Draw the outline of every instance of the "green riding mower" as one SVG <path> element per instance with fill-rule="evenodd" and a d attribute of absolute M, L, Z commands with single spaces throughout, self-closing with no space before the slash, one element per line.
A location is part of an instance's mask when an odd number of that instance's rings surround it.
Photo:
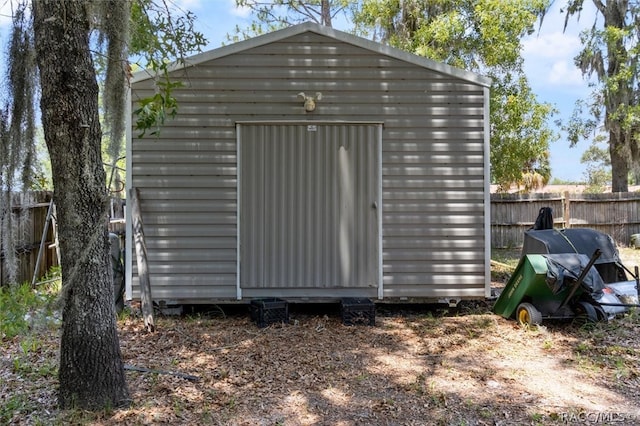
<path fill-rule="evenodd" d="M 506 318 L 514 318 L 520 323 L 526 325 L 538 325 L 548 319 L 564 320 L 569 319 L 585 322 L 607 321 L 633 307 L 638 307 L 638 267 L 633 273 L 621 263 L 615 244 L 610 236 L 591 229 L 575 228 L 562 230 L 531 230 L 526 232 L 522 255 L 518 265 L 494 305 L 494 312 Z M 628 279 L 628 273 L 633 279 Z"/>

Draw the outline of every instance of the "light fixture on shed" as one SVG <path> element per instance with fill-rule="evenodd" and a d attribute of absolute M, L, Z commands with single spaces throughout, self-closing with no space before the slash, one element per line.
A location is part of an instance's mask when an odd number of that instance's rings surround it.
<path fill-rule="evenodd" d="M 309 112 L 313 112 L 315 110 L 316 106 L 316 102 L 321 100 L 322 98 L 322 93 L 320 92 L 316 92 L 315 96 L 307 96 L 304 92 L 300 92 L 299 94 L 298 92 L 298 97 L 302 98 L 304 101 L 304 105 L 305 111 Z"/>

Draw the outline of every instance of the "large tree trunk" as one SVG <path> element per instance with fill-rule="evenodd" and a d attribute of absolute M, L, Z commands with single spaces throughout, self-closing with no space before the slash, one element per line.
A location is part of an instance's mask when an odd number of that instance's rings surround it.
<path fill-rule="evenodd" d="M 329 0 L 321 0 L 321 24 L 325 26 L 332 27 L 331 10 L 331 5 Z"/>
<path fill-rule="evenodd" d="M 625 152 L 629 152 L 624 147 L 632 142 L 624 140 L 624 133 L 618 133 L 611 131 L 610 134 L 609 147 L 611 163 L 612 177 L 612 192 L 628 192 L 629 163 L 629 159 Z"/>
<path fill-rule="evenodd" d="M 113 297 L 107 235 L 107 194 L 101 156 L 101 134 L 98 112 L 98 88 L 89 45 L 89 23 L 87 13 L 87 1 L 73 0 L 33 0 L 34 22 L 36 52 L 41 82 L 41 109 L 45 138 L 51 160 L 54 194 L 58 214 L 63 286 L 63 311 L 59 375 L 59 403 L 62 408 L 78 407 L 92 409 L 121 406 L 130 400 L 119 345 Z"/>
<path fill-rule="evenodd" d="M 612 192 L 628 192 L 628 184 L 631 147 L 630 146 L 633 141 L 629 136 L 628 131 L 624 129 L 622 124 L 623 118 L 617 117 L 619 108 L 629 105 L 630 100 L 628 83 L 620 78 L 618 74 L 628 60 L 628 54 L 622 38 L 613 38 L 607 41 L 607 52 L 608 62 L 606 70 L 607 77 L 615 84 L 615 88 L 609 87 L 605 89 L 605 126 L 610 136 L 609 145 L 612 173 Z M 605 28 L 613 28 L 617 30 L 622 30 L 626 27 L 625 18 L 628 7 L 628 0 L 609 0 L 607 4 L 593 0 L 596 6 L 604 16 L 604 22 Z"/>

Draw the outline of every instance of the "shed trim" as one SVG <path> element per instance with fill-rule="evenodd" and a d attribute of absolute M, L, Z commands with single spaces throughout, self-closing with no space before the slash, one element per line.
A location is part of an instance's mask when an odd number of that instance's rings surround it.
<path fill-rule="evenodd" d="M 194 55 L 186 59 L 184 63 L 175 62 L 169 66 L 169 72 L 185 69 L 211 60 L 216 59 L 275 42 L 307 32 L 311 32 L 384 55 L 431 70 L 453 76 L 469 82 L 490 88 L 492 82 L 490 78 L 442 63 L 385 45 L 329 27 L 310 22 L 300 24 L 215 49 Z M 143 70 L 133 74 L 132 83 L 150 79 L 154 77 L 149 70 Z"/>
<path fill-rule="evenodd" d="M 378 299 L 381 300 L 384 298 L 384 287 L 383 254 L 384 252 L 383 241 L 383 175 L 382 171 L 383 165 L 383 152 L 382 143 L 383 145 L 382 129 L 378 133 L 378 150 L 377 154 L 380 165 L 378 169 L 378 197 L 376 210 L 378 217 L 378 269 Z M 384 127 L 381 123 L 382 128 Z"/>
<path fill-rule="evenodd" d="M 125 300 L 132 300 L 133 296 L 133 272 L 132 263 L 133 247 L 132 222 L 131 209 L 125 206 L 125 263 L 124 267 L 125 271 Z M 128 195 L 132 186 L 132 138 L 133 134 L 132 121 L 132 92 L 130 87 L 126 94 L 126 109 L 125 113 L 126 121 L 125 135 L 126 139 L 125 150 L 125 159 L 126 163 L 125 178 L 125 199 L 129 199 Z"/>
<path fill-rule="evenodd" d="M 236 121 L 236 129 L 240 125 L 258 125 L 281 124 L 306 125 L 309 124 L 327 124 L 331 125 L 344 124 L 367 125 L 380 125 L 384 126 L 384 122 L 377 120 L 372 121 L 348 120 L 313 120 L 304 119 L 300 120 L 252 120 Z"/>
<path fill-rule="evenodd" d="M 240 194 L 242 170 L 241 169 L 241 161 L 239 161 L 241 154 L 241 127 L 237 122 L 235 126 L 236 130 L 236 159 L 237 173 L 236 177 L 237 181 L 236 188 L 236 206 L 237 204 L 236 213 L 236 296 L 237 300 L 242 300 L 242 291 L 240 279 L 241 263 L 241 255 L 240 257 L 241 249 L 240 245 L 241 243 L 241 229 L 240 222 L 242 205 L 241 204 L 241 198 Z"/>
<path fill-rule="evenodd" d="M 491 298 L 491 268 L 490 264 L 491 256 L 491 222 L 490 177 L 490 126 L 489 122 L 490 106 L 490 88 L 484 88 L 484 175 L 484 237 L 485 245 L 484 249 L 485 255 L 485 298 Z"/>

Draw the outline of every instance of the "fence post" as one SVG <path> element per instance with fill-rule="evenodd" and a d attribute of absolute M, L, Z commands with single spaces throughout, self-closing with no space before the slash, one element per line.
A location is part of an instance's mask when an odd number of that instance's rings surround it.
<path fill-rule="evenodd" d="M 39 277 L 38 274 L 40 266 L 44 252 L 44 248 L 46 241 L 46 237 L 48 232 L 50 221 L 51 221 L 54 207 L 54 201 L 52 197 L 49 204 L 42 235 L 41 238 L 39 249 L 35 266 L 32 278 L 31 287 L 35 289 L 36 282 Z"/>
<path fill-rule="evenodd" d="M 51 219 L 52 228 L 54 240 L 54 244 L 57 260 L 58 267 L 61 265 L 61 257 L 59 241 L 57 229 L 58 229 L 57 222 L 57 212 L 55 202 L 53 205 L 53 213 Z"/>
<path fill-rule="evenodd" d="M 571 216 L 570 211 L 570 194 L 567 190 L 563 193 L 564 209 L 563 213 L 564 227 L 566 228 L 570 228 L 571 226 L 570 220 Z"/>

